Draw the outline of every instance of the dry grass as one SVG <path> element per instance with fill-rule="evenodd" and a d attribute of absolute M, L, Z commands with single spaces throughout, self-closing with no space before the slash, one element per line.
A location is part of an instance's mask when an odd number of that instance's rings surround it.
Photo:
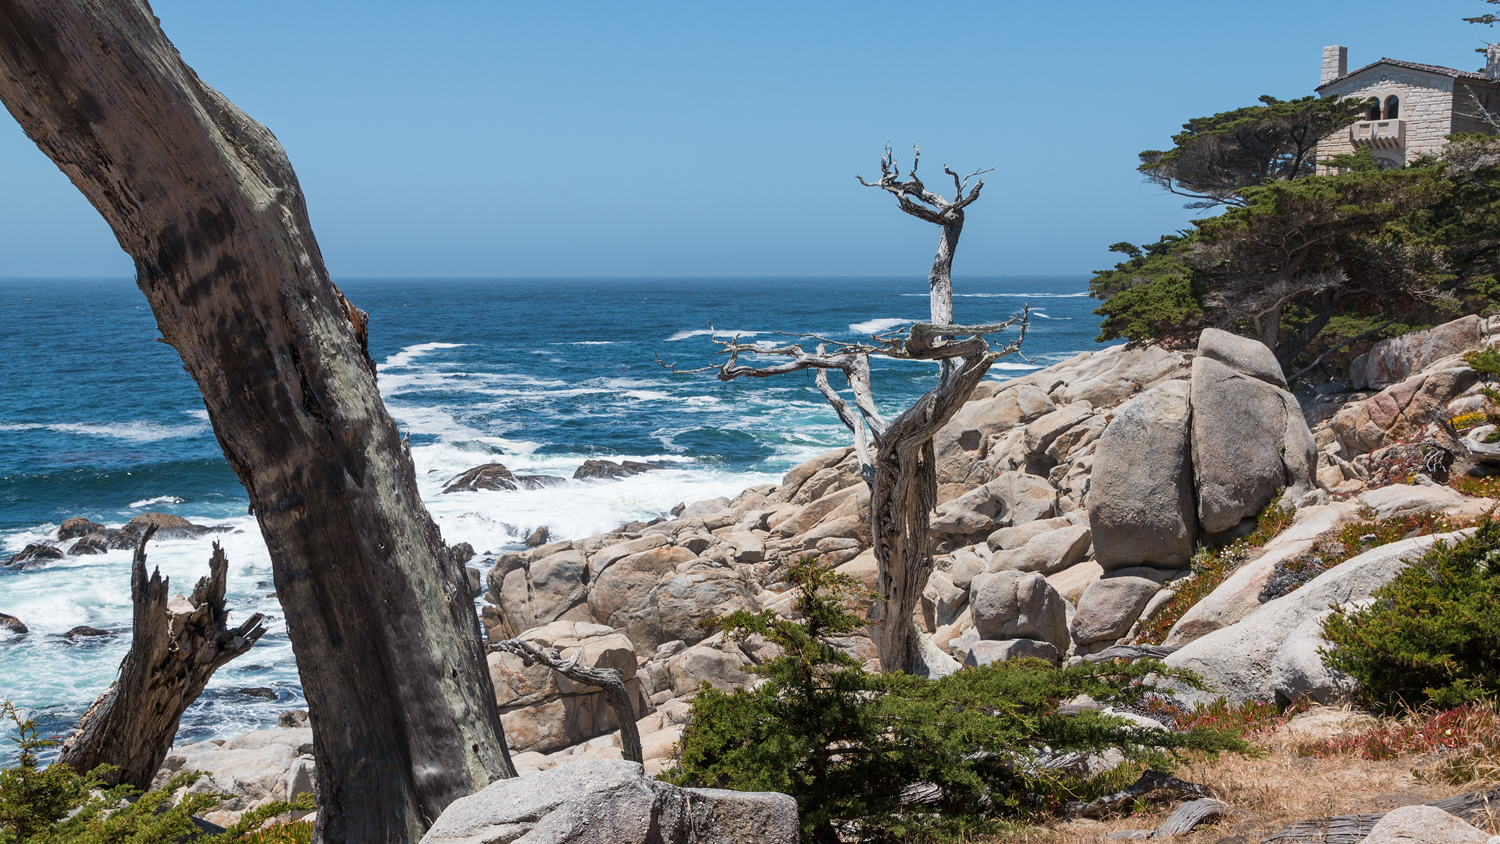
<path fill-rule="evenodd" d="M 1299 743 L 1334 738 L 1374 727 L 1390 726 L 1347 711 L 1316 709 L 1280 729 L 1250 739 L 1262 752 L 1256 757 L 1225 755 L 1216 760 L 1197 759 L 1175 772 L 1181 778 L 1207 786 L 1215 796 L 1235 810 L 1236 815 L 1172 840 L 1186 844 L 1254 844 L 1267 834 L 1300 820 L 1333 815 L 1381 812 L 1461 794 L 1484 786 L 1478 782 L 1454 786 L 1422 773 L 1437 768 L 1445 759 L 1442 751 L 1375 760 L 1353 755 L 1316 758 L 1299 755 Z M 1128 829 L 1154 829 L 1179 805 L 1179 801 L 1155 805 L 1136 815 L 1100 821 L 1073 820 L 995 837 L 975 838 L 975 844 L 1072 844 L 1076 842 L 1104 842 L 1108 833 Z M 1500 818 L 1491 819 L 1486 826 L 1492 834 L 1500 833 Z"/>

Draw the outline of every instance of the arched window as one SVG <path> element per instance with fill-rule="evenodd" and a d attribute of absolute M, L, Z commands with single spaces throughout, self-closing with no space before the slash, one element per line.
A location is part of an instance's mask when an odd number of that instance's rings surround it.
<path fill-rule="evenodd" d="M 1370 121 L 1377 121 L 1381 120 L 1381 104 L 1379 99 L 1371 97 L 1367 102 L 1367 115 L 1366 119 Z"/>
<path fill-rule="evenodd" d="M 1398 119 L 1399 115 L 1399 100 L 1397 96 L 1393 95 L 1386 98 L 1385 103 L 1385 111 L 1384 118 L 1388 120 Z"/>

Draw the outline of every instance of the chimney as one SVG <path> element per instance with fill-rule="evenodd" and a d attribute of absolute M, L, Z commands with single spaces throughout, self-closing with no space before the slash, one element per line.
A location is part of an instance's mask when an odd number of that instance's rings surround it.
<path fill-rule="evenodd" d="M 1500 43 L 1489 45 L 1487 51 L 1487 63 L 1485 73 L 1486 77 L 1492 80 L 1500 80 Z"/>
<path fill-rule="evenodd" d="M 1323 47 L 1320 86 L 1331 82 L 1346 76 L 1348 72 L 1346 47 L 1334 45 Z M 1496 59 L 1496 53 L 1492 47 L 1491 56 L 1492 66 Z"/>

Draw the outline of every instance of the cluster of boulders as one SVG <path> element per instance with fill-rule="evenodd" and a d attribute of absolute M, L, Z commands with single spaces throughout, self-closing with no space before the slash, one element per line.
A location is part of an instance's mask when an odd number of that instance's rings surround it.
<path fill-rule="evenodd" d="M 162 513 L 146 513 L 135 517 L 120 528 L 110 528 L 81 517 L 68 518 L 59 526 L 57 539 L 30 544 L 0 564 L 7 567 L 19 566 L 21 570 L 31 570 L 67 556 L 103 554 L 111 550 L 133 550 L 148 527 L 156 526 L 156 539 L 172 539 L 193 538 L 228 529 L 194 524 L 179 516 Z"/>
<path fill-rule="evenodd" d="M 1196 548 L 1243 536 L 1271 502 L 1297 507 L 1293 521 L 1180 618 L 1166 637 L 1167 663 L 1193 669 L 1233 701 L 1307 698 L 1334 703 L 1349 693 L 1351 680 L 1321 665 L 1321 624 L 1332 608 L 1356 606 L 1439 537 L 1414 537 L 1368 551 L 1336 566 L 1291 578 L 1287 562 L 1309 560 L 1321 540 L 1353 520 L 1433 513 L 1472 518 L 1494 506 L 1409 473 L 1393 486 L 1386 470 L 1439 417 L 1481 408 L 1478 379 L 1457 355 L 1494 343 L 1500 320 L 1472 318 L 1379 344 L 1358 361 L 1348 386 L 1293 396 L 1272 354 L 1259 343 L 1211 329 L 1193 351 L 1131 345 L 1089 352 L 1010 382 L 986 382 L 935 440 L 940 492 L 932 520 L 935 565 L 914 621 L 931 644 L 966 666 L 1026 656 L 1062 663 L 1126 643 L 1176 595 Z M 734 497 L 679 505 L 661 517 L 585 538 L 550 543 L 539 533 L 530 548 L 485 559 L 483 625 L 489 640 L 520 638 L 588 667 L 617 669 L 625 680 L 645 753 L 643 768 L 621 762 L 617 717 L 603 693 L 502 651 L 489 654 L 490 671 L 514 761 L 528 784 L 499 784 L 454 806 L 427 836 L 432 841 L 469 840 L 509 817 L 507 806 L 533 806 L 517 824 L 573 823 L 580 810 L 573 795 L 595 787 L 667 822 L 681 840 L 758 840 L 725 833 L 730 803 L 646 780 L 671 763 L 696 691 L 704 681 L 724 690 L 749 686 L 774 649 L 755 638 L 733 642 L 699 623 L 739 610 L 791 613 L 795 594 L 784 575 L 789 564 L 809 555 L 875 589 L 876 567 L 869 536 L 869 491 L 852 448 L 822 453 L 789 471 L 779 484 L 751 488 Z M 301 789 L 300 730 L 281 730 L 282 739 L 251 738 L 178 748 L 164 770 L 205 770 L 214 786 L 245 798 L 223 816 Z M 522 481 L 495 463 L 460 478 L 466 489 Z M 870 638 L 853 634 L 837 645 L 871 669 L 879 667 Z M 265 757 L 265 776 L 252 775 L 251 750 Z"/>

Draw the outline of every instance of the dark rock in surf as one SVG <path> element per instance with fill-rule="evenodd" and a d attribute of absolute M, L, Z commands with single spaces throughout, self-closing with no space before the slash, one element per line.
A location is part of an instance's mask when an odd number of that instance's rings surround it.
<path fill-rule="evenodd" d="M 538 547 L 547 543 L 550 538 L 550 531 L 548 527 L 544 526 L 540 526 L 533 531 L 525 540 L 525 546 L 533 548 Z"/>
<path fill-rule="evenodd" d="M 135 517 L 110 538 L 110 549 L 129 550 L 134 548 L 148 527 L 155 526 L 157 530 L 153 537 L 156 541 L 197 538 L 209 533 L 227 531 L 228 527 L 212 527 L 195 524 L 180 516 L 162 513 L 146 513 Z"/>
<path fill-rule="evenodd" d="M 606 460 L 591 459 L 585 461 L 574 474 L 573 480 L 598 479 L 613 479 L 625 477 L 660 468 L 652 465 L 628 460 L 617 463 Z"/>
<path fill-rule="evenodd" d="M 17 635 L 24 635 L 30 631 L 25 624 L 15 617 L 0 612 L 0 629 L 8 630 Z"/>
<path fill-rule="evenodd" d="M 276 701 L 279 697 L 275 691 L 268 687 L 242 687 L 232 690 L 232 692 L 241 696 Z"/>
<path fill-rule="evenodd" d="M 64 555 L 60 549 L 49 543 L 35 543 L 25 546 L 23 550 L 9 558 L 3 565 L 8 567 L 26 563 L 41 563 L 46 561 L 63 559 Z"/>
<path fill-rule="evenodd" d="M 462 542 L 448 548 L 450 558 L 456 563 L 460 565 L 466 564 L 473 559 L 476 553 L 472 545 L 466 542 Z"/>
<path fill-rule="evenodd" d="M 70 640 L 107 637 L 113 635 L 108 631 L 84 625 L 80 625 L 67 631 L 63 636 Z"/>
<path fill-rule="evenodd" d="M 73 517 L 64 521 L 59 528 L 58 535 L 58 541 L 65 541 L 71 539 L 78 538 L 104 531 L 105 527 L 86 518 L 80 517 Z"/>
<path fill-rule="evenodd" d="M 73 556 L 103 554 L 110 550 L 112 539 L 111 535 L 120 533 L 117 531 L 108 531 L 89 534 L 78 539 L 69 549 L 67 553 Z"/>
<path fill-rule="evenodd" d="M 566 479 L 554 476 L 539 475 L 517 476 L 511 473 L 503 464 L 491 463 L 470 469 L 446 485 L 442 492 L 448 493 L 483 490 L 498 490 L 537 489 L 566 483 Z"/>

